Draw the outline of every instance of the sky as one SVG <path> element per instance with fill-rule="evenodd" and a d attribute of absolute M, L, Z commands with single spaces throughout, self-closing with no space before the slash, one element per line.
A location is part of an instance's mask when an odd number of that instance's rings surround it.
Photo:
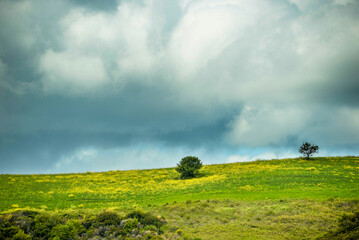
<path fill-rule="evenodd" d="M 318 156 L 336 156 L 359 155 L 359 0 L 195 0 L 122 0 L 84 1 L 0 0 L 0 173 L 59 173 L 173 167 L 185 156 L 197 156 L 206 164 L 299 157 L 298 148 L 305 140 L 320 147 Z"/>

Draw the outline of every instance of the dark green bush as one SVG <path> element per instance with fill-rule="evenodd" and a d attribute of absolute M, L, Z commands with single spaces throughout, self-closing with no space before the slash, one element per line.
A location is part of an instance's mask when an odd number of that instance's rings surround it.
<path fill-rule="evenodd" d="M 71 230 L 72 230 L 70 226 L 68 225 L 67 225 L 60 224 L 52 228 L 52 230 L 50 234 L 51 237 L 57 239 L 61 240 L 65 240 L 70 239 L 74 237 Z"/>
<path fill-rule="evenodd" d="M 135 217 L 135 219 L 127 219 L 127 220 L 123 227 L 123 231 L 126 233 L 130 233 L 133 229 L 137 228 L 138 221 Z"/>
<path fill-rule="evenodd" d="M 24 231 L 20 229 L 12 238 L 14 240 L 31 240 L 31 239 L 30 235 L 24 233 Z"/>
<path fill-rule="evenodd" d="M 31 228 L 33 232 L 33 236 L 36 238 L 42 238 L 46 239 L 50 237 L 50 233 L 52 228 L 59 224 L 59 220 L 49 214 L 39 214 L 37 215 L 36 215 L 31 224 Z"/>
<path fill-rule="evenodd" d="M 19 216 L 25 216 L 33 219 L 34 218 L 38 215 L 39 215 L 39 212 L 37 212 L 33 210 L 25 210 L 21 211 L 15 212 L 19 214 Z"/>
<path fill-rule="evenodd" d="M 153 225 L 149 225 L 145 227 L 144 230 L 147 230 L 156 232 L 159 230 Z"/>
<path fill-rule="evenodd" d="M 9 238 L 13 238 L 14 235 L 17 234 L 20 229 L 21 228 L 19 228 L 15 226 L 8 226 L 4 227 L 0 227 L 1 235 L 3 239 Z"/>
<path fill-rule="evenodd" d="M 142 238 L 140 239 L 144 240 L 163 240 L 163 238 L 157 235 L 146 235 Z"/>
<path fill-rule="evenodd" d="M 127 218 L 136 218 L 141 224 L 146 226 L 148 225 L 152 225 L 158 227 L 156 228 L 160 228 L 162 225 L 163 224 L 160 219 L 154 216 L 149 213 L 145 213 L 141 211 L 136 210 L 136 211 L 131 212 L 124 217 Z"/>
<path fill-rule="evenodd" d="M 339 229 L 343 232 L 348 232 L 352 231 L 359 230 L 359 212 L 357 212 L 352 215 L 345 215 L 340 219 L 339 224 Z"/>
<path fill-rule="evenodd" d="M 120 224 L 122 219 L 121 218 L 118 214 L 114 212 L 104 211 L 105 212 L 101 212 L 98 216 L 97 214 L 96 221 L 98 223 L 100 223 L 100 225 L 110 226 L 111 225 L 118 225 Z"/>

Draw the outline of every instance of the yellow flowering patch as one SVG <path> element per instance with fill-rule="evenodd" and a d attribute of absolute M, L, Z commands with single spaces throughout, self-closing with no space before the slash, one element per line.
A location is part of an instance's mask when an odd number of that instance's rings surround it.
<path fill-rule="evenodd" d="M 157 188 L 161 189 L 162 188 L 184 189 L 186 189 L 186 188 L 198 185 L 203 185 L 207 183 L 214 182 L 222 180 L 226 178 L 226 175 L 214 175 L 210 176 L 201 178 L 197 178 L 182 180 L 181 181 L 170 179 L 172 180 L 167 180 L 158 185 Z"/>
<path fill-rule="evenodd" d="M 239 187 L 239 189 L 250 191 L 255 189 L 256 188 L 250 185 L 246 185 L 244 186 Z"/>
<path fill-rule="evenodd" d="M 87 187 L 81 187 L 75 186 L 77 187 L 72 188 L 67 191 L 69 194 L 69 192 L 74 193 L 92 193 L 96 192 L 94 190 L 90 189 Z"/>

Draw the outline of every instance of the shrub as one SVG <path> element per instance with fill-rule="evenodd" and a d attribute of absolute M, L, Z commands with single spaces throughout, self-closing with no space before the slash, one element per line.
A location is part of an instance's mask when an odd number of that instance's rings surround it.
<path fill-rule="evenodd" d="M 55 239 L 64 240 L 72 238 L 74 236 L 71 234 L 71 230 L 70 226 L 66 225 L 65 225 L 60 224 L 52 228 L 50 235 L 51 237 Z"/>
<path fill-rule="evenodd" d="M 45 238 L 45 239 L 49 238 L 51 230 L 51 229 L 59 223 L 57 219 L 54 217 L 48 214 L 37 214 L 33 220 L 31 228 L 32 228 L 34 237 L 37 238 Z"/>
<path fill-rule="evenodd" d="M 139 211 L 134 211 L 127 214 L 127 219 L 121 221 L 122 218 L 116 213 L 107 211 L 96 214 L 91 214 L 86 217 L 82 214 L 73 213 L 69 214 L 50 213 L 22 212 L 17 212 L 0 214 L 0 239 L 16 239 L 20 240 L 35 239 L 50 239 L 54 240 L 71 239 L 77 239 L 100 238 L 112 239 L 121 235 L 126 239 L 130 239 L 140 237 L 145 228 L 149 235 L 146 239 L 161 239 L 163 238 L 154 236 L 163 232 L 162 226 L 166 221 L 160 216 L 156 217 L 150 214 Z"/>
<path fill-rule="evenodd" d="M 180 178 L 182 179 L 186 179 L 195 177 L 198 173 L 200 168 L 203 166 L 201 160 L 196 157 L 192 156 L 183 157 L 179 164 L 177 164 L 176 170 L 179 174 L 180 172 Z"/>
<path fill-rule="evenodd" d="M 71 219 L 66 222 L 66 224 L 61 224 L 61 223 L 52 228 L 50 235 L 52 237 L 55 239 L 63 240 L 76 238 L 76 236 L 81 235 L 81 234 L 86 232 L 86 228 L 83 226 L 79 220 Z"/>
<path fill-rule="evenodd" d="M 163 238 L 157 235 L 152 235 L 148 234 L 146 235 L 142 238 L 140 239 L 147 240 L 163 240 Z"/>
<path fill-rule="evenodd" d="M 5 227 L 0 227 L 0 236 L 4 236 L 2 238 L 6 239 L 7 238 L 13 238 L 14 235 L 17 234 L 20 229 L 18 227 L 12 226 L 7 226 Z"/>
<path fill-rule="evenodd" d="M 14 240 L 29 240 L 31 239 L 30 235 L 24 233 L 24 231 L 20 229 L 12 238 Z"/>
<path fill-rule="evenodd" d="M 133 229 L 137 228 L 138 221 L 135 217 L 135 219 L 127 219 L 127 220 L 123 227 L 123 231 L 126 233 L 130 233 L 132 230 Z"/>
<path fill-rule="evenodd" d="M 104 211 L 97 215 L 95 222 L 96 220 L 96 222 L 106 226 L 113 225 L 118 225 L 120 224 L 122 219 L 121 218 L 118 214 L 114 212 Z"/>
<path fill-rule="evenodd" d="M 143 225 L 148 226 L 146 225 L 151 225 L 155 226 L 159 229 L 163 224 L 160 219 L 154 216 L 149 213 L 145 213 L 141 211 L 137 210 L 132 212 L 131 212 L 124 217 L 126 218 L 130 218 L 135 219 L 135 218 Z"/>

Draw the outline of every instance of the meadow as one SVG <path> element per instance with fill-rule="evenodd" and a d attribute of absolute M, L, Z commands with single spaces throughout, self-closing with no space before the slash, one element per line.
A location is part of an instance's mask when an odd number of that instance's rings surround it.
<path fill-rule="evenodd" d="M 139 210 L 162 216 L 166 219 L 167 224 L 163 226 L 163 238 L 168 239 L 308 239 L 314 239 L 336 229 L 340 218 L 345 214 L 350 214 L 359 211 L 359 157 L 322 157 L 309 160 L 297 159 L 287 159 L 211 165 L 205 165 L 200 171 L 200 176 L 193 179 L 181 180 L 174 168 L 143 170 L 95 172 L 68 174 L 14 175 L 0 175 L 0 212 L 5 213 L 26 209 L 34 209 L 44 212 L 61 212 L 85 214 L 91 212 L 98 213 L 105 210 L 125 214 L 130 211 Z"/>

